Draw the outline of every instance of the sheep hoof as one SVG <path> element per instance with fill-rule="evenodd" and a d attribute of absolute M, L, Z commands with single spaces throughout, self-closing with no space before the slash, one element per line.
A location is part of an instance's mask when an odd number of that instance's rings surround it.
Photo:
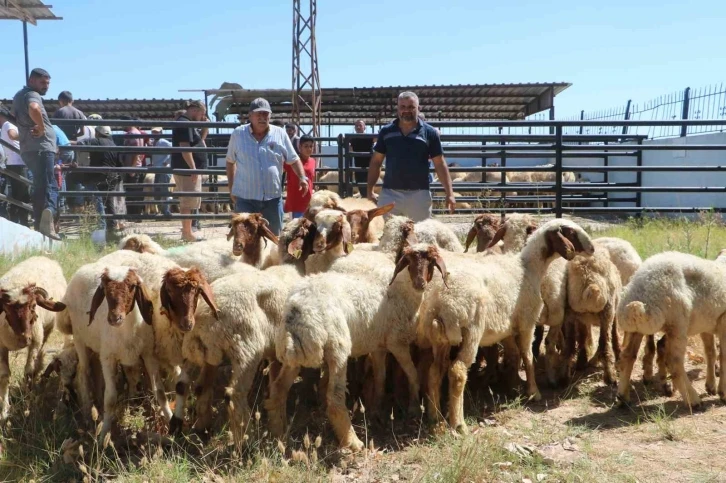
<path fill-rule="evenodd" d="M 712 395 L 712 396 L 717 394 L 715 383 L 713 384 L 708 384 L 707 382 L 706 386 L 706 390 L 707 394 Z"/>
<path fill-rule="evenodd" d="M 705 411 L 705 405 L 700 402 L 697 403 L 692 405 L 691 406 L 691 412 L 694 413 L 701 413 Z"/>
<path fill-rule="evenodd" d="M 360 452 L 364 447 L 364 445 L 357 437 L 353 436 L 349 442 L 342 444 L 341 443 L 341 448 L 344 449 L 348 449 L 355 453 L 356 452 Z"/>
<path fill-rule="evenodd" d="M 543 398 L 538 390 L 532 394 L 528 396 L 528 400 L 531 401 L 539 401 Z"/>
<path fill-rule="evenodd" d="M 627 397 L 621 394 L 617 394 L 616 399 L 616 404 L 615 402 L 616 407 L 621 408 L 630 408 L 630 401 L 629 397 Z"/>
<path fill-rule="evenodd" d="M 469 433 L 468 427 L 465 423 L 461 423 L 456 426 L 455 431 L 457 433 L 463 435 L 465 435 Z"/>
<path fill-rule="evenodd" d="M 665 396 L 670 397 L 674 396 L 673 395 L 673 390 L 671 384 L 666 382 L 662 384 L 662 390 Z"/>
<path fill-rule="evenodd" d="M 183 425 L 183 419 L 177 417 L 177 416 L 173 415 L 170 420 L 169 425 L 169 433 L 173 435 L 177 435 L 181 434 L 182 429 Z"/>

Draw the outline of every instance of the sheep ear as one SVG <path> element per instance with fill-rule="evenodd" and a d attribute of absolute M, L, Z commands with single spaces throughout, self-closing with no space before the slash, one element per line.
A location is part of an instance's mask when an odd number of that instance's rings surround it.
<path fill-rule="evenodd" d="M 476 224 L 474 224 L 468 233 L 465 244 L 465 253 L 468 252 L 468 249 L 470 245 L 474 240 L 476 237 L 477 233 L 477 229 Z"/>
<path fill-rule="evenodd" d="M 148 325 L 152 325 L 153 317 L 153 304 L 149 295 L 143 283 L 136 284 L 135 295 L 135 300 L 138 306 L 141 313 L 143 319 Z"/>
<path fill-rule="evenodd" d="M 166 282 L 164 281 L 161 286 L 160 291 L 160 295 L 161 309 L 166 312 L 167 316 L 171 316 L 172 310 L 172 304 L 171 298 L 166 287 Z"/>
<path fill-rule="evenodd" d="M 304 239 L 300 238 L 297 238 L 288 244 L 287 253 L 294 258 L 298 259 L 302 256 L 302 252 L 304 244 Z"/>
<path fill-rule="evenodd" d="M 433 276 L 433 267 L 436 267 L 440 271 L 444 285 L 448 288 L 447 280 L 448 272 L 444 261 L 442 257 L 437 253 L 435 257 L 431 262 L 432 267 L 430 267 L 428 278 L 429 276 L 429 282 Z"/>
<path fill-rule="evenodd" d="M 4 304 L 3 306 L 2 300 L 7 293 L 8 292 L 4 289 L 0 289 L 0 314 L 2 314 L 4 310 Z"/>
<path fill-rule="evenodd" d="M 375 208 L 368 211 L 367 215 L 368 215 L 369 220 L 375 217 L 383 215 L 390 212 L 395 206 L 395 203 L 390 203 L 379 207 Z"/>
<path fill-rule="evenodd" d="M 565 259 L 569 261 L 574 258 L 575 252 L 575 248 L 568 238 L 559 230 L 557 230 L 553 241 L 553 247 L 556 252 Z"/>
<path fill-rule="evenodd" d="M 402 256 L 398 262 L 396 266 L 390 284 L 389 282 L 389 286 L 392 285 L 396 278 L 398 274 L 399 273 L 406 268 L 409 264 L 409 258 L 406 256 Z"/>
<path fill-rule="evenodd" d="M 352 237 L 350 225 L 347 223 L 341 223 L 341 227 L 343 240 L 343 244 L 344 252 L 348 254 L 353 251 Z"/>
<path fill-rule="evenodd" d="M 494 237 L 491 242 L 490 241 L 489 248 L 490 248 L 494 246 L 501 240 L 502 240 L 506 233 L 506 225 L 502 225 L 497 231 Z"/>
<path fill-rule="evenodd" d="M 200 285 L 200 292 L 203 298 L 211 310 L 216 320 L 219 320 L 219 310 L 216 304 L 214 299 L 212 290 L 206 279 L 203 279 L 203 281 Z"/>
<path fill-rule="evenodd" d="M 53 312 L 59 312 L 63 311 L 67 307 L 64 303 L 56 301 L 50 298 L 46 290 L 40 287 L 36 287 L 35 290 L 36 297 L 36 301 L 38 305 L 46 310 Z"/>
<path fill-rule="evenodd" d="M 266 219 L 262 218 L 261 219 L 263 223 L 258 229 L 262 231 L 262 235 L 266 238 L 270 240 L 277 245 L 279 241 L 278 237 L 274 234 L 273 234 L 269 228 L 269 223 Z"/>
<path fill-rule="evenodd" d="M 105 293 L 104 291 L 103 284 L 99 284 L 98 288 L 96 290 L 92 299 L 91 305 L 89 313 L 89 320 L 88 325 L 90 326 L 93 320 L 98 309 L 103 302 L 105 297 Z"/>

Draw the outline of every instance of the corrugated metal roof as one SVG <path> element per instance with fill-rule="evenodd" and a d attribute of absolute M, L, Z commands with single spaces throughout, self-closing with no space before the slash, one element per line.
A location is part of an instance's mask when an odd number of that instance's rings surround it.
<path fill-rule="evenodd" d="M 119 119 L 125 116 L 129 116 L 145 120 L 170 119 L 176 111 L 183 108 L 186 100 L 182 99 L 118 99 L 90 100 L 76 99 L 73 105 L 88 115 L 94 113 L 100 114 L 104 119 Z M 60 107 L 57 100 L 44 100 L 44 106 L 50 116 Z M 0 104 L 11 105 L 12 99 L 0 100 Z"/>
<path fill-rule="evenodd" d="M 57 17 L 50 9 L 53 5 L 47 5 L 41 0 L 0 0 L 0 20 L 17 20 L 26 21 L 34 25 L 36 24 L 37 20 L 62 20 L 62 17 Z"/>

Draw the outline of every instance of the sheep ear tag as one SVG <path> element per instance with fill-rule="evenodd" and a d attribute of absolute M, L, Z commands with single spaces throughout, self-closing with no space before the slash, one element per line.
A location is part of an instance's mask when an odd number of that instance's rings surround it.
<path fill-rule="evenodd" d="M 296 259 L 300 259 L 302 255 L 302 250 L 300 249 L 296 249 L 292 254 L 292 256 Z"/>
<path fill-rule="evenodd" d="M 354 250 L 354 246 L 352 242 L 347 242 L 346 245 L 346 253 L 350 253 Z"/>

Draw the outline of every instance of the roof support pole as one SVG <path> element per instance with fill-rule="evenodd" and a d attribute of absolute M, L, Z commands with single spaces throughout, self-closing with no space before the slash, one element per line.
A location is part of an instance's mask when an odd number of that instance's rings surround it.
<path fill-rule="evenodd" d="M 26 84 L 29 77 L 29 61 L 28 44 L 27 21 L 23 21 L 23 30 L 24 48 L 25 70 L 25 82 Z"/>

